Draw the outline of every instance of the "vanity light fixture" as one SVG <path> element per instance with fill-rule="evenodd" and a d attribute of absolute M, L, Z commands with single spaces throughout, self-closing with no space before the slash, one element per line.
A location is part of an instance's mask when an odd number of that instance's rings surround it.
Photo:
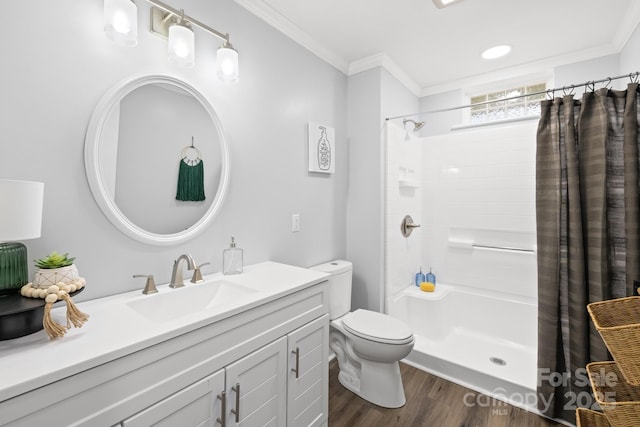
<path fill-rule="evenodd" d="M 192 68 L 195 64 L 195 37 L 190 24 L 184 20 L 184 12 L 182 9 L 180 18 L 173 18 L 173 23 L 169 26 L 168 33 L 168 58 L 169 62 L 175 65 L 187 68 Z"/>
<path fill-rule="evenodd" d="M 133 0 L 104 0 L 104 31 L 106 36 L 111 40 L 120 45 L 129 46 L 133 46 L 137 45 L 137 6 Z"/>
<path fill-rule="evenodd" d="M 219 79 L 224 82 L 238 82 L 238 54 L 229 41 L 225 40 L 224 44 L 217 50 L 217 74 Z"/>
<path fill-rule="evenodd" d="M 238 54 L 230 42 L 229 34 L 220 32 L 178 10 L 158 0 L 145 0 L 152 4 L 151 11 L 151 20 L 150 31 L 167 38 L 169 43 L 168 54 L 170 62 L 183 67 L 194 67 L 194 34 L 191 28 L 194 25 L 221 39 L 223 43 L 217 52 L 217 75 L 223 82 L 237 82 L 239 77 Z M 135 24 L 137 9 L 133 0 L 105 0 L 105 32 L 110 39 L 118 42 L 122 35 L 113 35 L 114 31 L 119 34 L 123 32 L 133 37 L 135 41 L 127 43 L 119 43 L 134 46 L 137 42 L 137 27 L 131 26 L 132 30 L 126 30 L 127 26 L 123 24 L 117 26 L 118 31 L 113 30 L 116 26 L 106 24 L 115 20 L 112 4 L 116 4 L 124 10 L 123 4 L 130 3 L 126 6 L 130 9 L 133 3 L 134 15 L 128 22 Z"/>

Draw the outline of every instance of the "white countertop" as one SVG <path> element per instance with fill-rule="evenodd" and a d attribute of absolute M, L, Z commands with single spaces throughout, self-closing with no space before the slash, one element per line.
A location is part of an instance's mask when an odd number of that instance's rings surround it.
<path fill-rule="evenodd" d="M 186 315 L 169 321 L 153 322 L 130 308 L 128 303 L 140 299 L 152 299 L 156 295 L 143 295 L 139 290 L 83 302 L 76 304 L 80 310 L 91 316 L 82 328 L 71 328 L 64 337 L 51 341 L 44 330 L 27 336 L 0 342 L 0 402 L 26 392 L 177 336 L 324 281 L 329 275 L 321 272 L 274 262 L 266 262 L 246 267 L 242 274 L 224 276 L 220 273 L 204 276 L 205 281 L 221 279 L 228 283 L 241 285 L 258 290 L 229 303 Z M 59 303 L 52 311 L 52 318 L 61 324 L 65 324 L 66 305 Z M 165 285 L 158 286 L 159 293 L 178 292 L 192 286 L 206 286 L 208 283 L 194 284 L 185 279 L 185 288 L 172 289 Z"/>

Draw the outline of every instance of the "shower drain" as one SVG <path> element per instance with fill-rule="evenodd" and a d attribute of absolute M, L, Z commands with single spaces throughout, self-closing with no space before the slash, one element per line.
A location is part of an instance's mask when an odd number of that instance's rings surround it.
<path fill-rule="evenodd" d="M 498 357 L 490 357 L 489 360 L 493 363 L 500 366 L 504 366 L 508 363 L 505 360 Z"/>

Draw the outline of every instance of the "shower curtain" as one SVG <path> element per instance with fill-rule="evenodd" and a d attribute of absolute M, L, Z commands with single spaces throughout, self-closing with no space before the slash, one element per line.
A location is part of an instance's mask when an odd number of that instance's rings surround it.
<path fill-rule="evenodd" d="M 586 309 L 587 303 L 632 295 L 634 280 L 640 280 L 639 198 L 638 83 L 630 83 L 625 91 L 602 89 L 584 94 L 580 102 L 571 95 L 542 102 L 541 117 L 538 125 L 536 163 L 536 203 L 538 256 L 538 408 L 546 416 L 564 419 L 575 423 L 575 407 L 594 403 L 584 366 L 591 361 L 610 360 L 606 347 L 593 326 Z"/>

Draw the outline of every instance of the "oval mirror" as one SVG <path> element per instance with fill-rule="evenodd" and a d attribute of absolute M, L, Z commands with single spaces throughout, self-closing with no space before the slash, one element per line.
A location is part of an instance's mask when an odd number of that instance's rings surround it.
<path fill-rule="evenodd" d="M 212 106 L 204 96 L 190 85 L 173 77 L 161 75 L 149 75 L 129 79 L 116 85 L 101 98 L 90 120 L 85 142 L 85 168 L 92 193 L 101 210 L 114 225 L 125 234 L 139 241 L 156 245 L 176 244 L 197 236 L 212 220 L 220 209 L 228 186 L 229 167 L 228 150 L 220 122 Z"/>

